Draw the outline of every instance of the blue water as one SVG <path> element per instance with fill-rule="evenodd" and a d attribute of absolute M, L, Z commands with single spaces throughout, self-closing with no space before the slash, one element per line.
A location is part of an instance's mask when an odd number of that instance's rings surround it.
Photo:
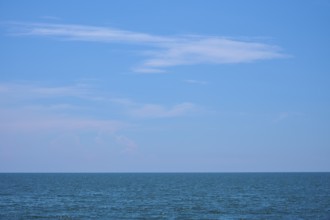
<path fill-rule="evenodd" d="M 137 219 L 330 219 L 330 173 L 213 173 L 195 174 L 191 173 L 163 174 L 121 174 L 0 174 L 0 219 Z"/>

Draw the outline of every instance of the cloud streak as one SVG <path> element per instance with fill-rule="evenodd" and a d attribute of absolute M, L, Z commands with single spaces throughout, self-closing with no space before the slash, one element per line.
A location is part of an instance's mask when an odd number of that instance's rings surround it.
<path fill-rule="evenodd" d="M 195 80 L 189 79 L 187 80 L 182 81 L 189 84 L 206 85 L 209 83 L 207 81 Z"/>
<path fill-rule="evenodd" d="M 18 135 L 24 135 L 30 139 L 36 138 L 44 135 L 53 137 L 54 143 L 58 143 L 57 139 L 68 134 L 75 138 L 77 146 L 81 145 L 79 139 L 87 140 L 86 144 L 92 146 L 105 146 L 109 145 L 109 140 L 112 144 L 121 146 L 121 152 L 126 154 L 136 152 L 138 148 L 138 144 L 127 136 L 124 132 L 137 126 L 131 119 L 140 119 L 144 120 L 149 119 L 179 117 L 186 116 L 199 110 L 194 103 L 184 102 L 171 106 L 167 106 L 159 104 L 147 104 L 135 102 L 129 99 L 117 98 L 110 97 L 105 94 L 100 94 L 96 87 L 89 86 L 88 84 L 81 84 L 53 86 L 38 85 L 34 83 L 0 83 L 0 133 L 6 136 L 15 137 Z M 68 98 L 76 99 L 74 104 L 68 104 L 64 101 Z M 113 111 L 115 106 L 118 112 Z M 94 112 L 100 113 L 97 117 Z M 87 112 L 93 112 L 92 115 Z"/>
<path fill-rule="evenodd" d="M 96 88 L 88 85 L 89 84 L 80 84 L 64 86 L 50 86 L 38 85 L 31 83 L 4 83 L 0 85 L 0 109 L 15 112 L 15 110 L 19 110 L 28 112 L 32 112 L 44 115 L 64 112 L 66 115 L 70 113 L 79 113 L 92 109 L 95 103 L 103 108 L 113 109 L 114 106 L 120 107 L 120 113 L 127 116 L 131 117 L 148 119 L 157 118 L 179 117 L 191 114 L 195 112 L 199 111 L 199 107 L 194 103 L 186 102 L 179 103 L 171 106 L 167 106 L 160 104 L 135 102 L 135 101 L 125 98 L 120 98 L 112 97 L 111 94 L 100 94 Z M 64 119 L 55 119 L 57 120 L 47 122 L 49 126 L 56 125 Z M 71 98 L 76 100 L 75 104 L 68 104 L 62 101 L 68 98 Z M 45 126 L 36 121 L 35 125 Z M 91 127 L 96 127 L 91 124 L 90 123 Z"/>
<path fill-rule="evenodd" d="M 192 103 L 186 102 L 185 103 L 181 103 L 173 106 L 171 107 L 165 107 L 161 105 L 151 104 L 145 104 L 139 107 L 134 108 L 129 111 L 129 114 L 135 117 L 144 118 L 162 118 L 177 117 L 187 115 L 197 111 L 198 109 L 196 105 Z"/>
<path fill-rule="evenodd" d="M 109 144 L 102 140 L 113 140 L 118 145 L 122 147 L 123 154 L 135 151 L 138 146 L 135 142 L 124 135 L 125 131 L 134 125 L 121 119 L 109 119 L 105 116 L 93 117 L 87 113 L 93 109 L 93 107 L 87 108 L 89 102 L 99 102 L 98 95 L 90 86 L 81 84 L 66 86 L 52 86 L 38 85 L 31 83 L 2 83 L 0 87 L 0 133 L 5 136 L 14 137 L 21 135 L 26 136 L 29 141 L 44 135 L 51 137 L 55 140 L 59 137 L 68 135 L 68 134 L 78 139 L 87 139 L 88 145 L 92 147 Z M 75 105 L 62 103 L 64 99 L 71 98 L 80 99 Z M 45 146 L 50 146 L 52 140 L 44 142 Z"/>
<path fill-rule="evenodd" d="M 147 46 L 142 53 L 147 58 L 136 66 L 132 68 L 134 72 L 149 73 L 160 73 L 165 72 L 167 67 L 186 65 L 207 64 L 247 63 L 261 60 L 281 58 L 287 57 L 278 46 L 259 42 L 245 41 L 218 36 L 202 36 L 198 35 L 192 36 L 161 36 L 112 28 L 79 25 L 63 24 L 33 23 L 14 23 L 13 28 L 13 34 L 20 35 L 54 37 L 67 40 L 78 41 L 88 41 L 108 43 L 117 43 L 143 45 Z"/>
<path fill-rule="evenodd" d="M 17 98 L 26 99 L 39 99 L 43 98 L 62 97 L 68 97 L 85 98 L 89 97 L 91 88 L 85 84 L 78 84 L 67 86 L 48 86 L 40 85 L 33 83 L 2 83 L 0 86 L 0 95 L 2 95 L 2 99 L 19 99 Z"/>
<path fill-rule="evenodd" d="M 67 117 L 63 117 L 56 115 L 42 115 L 42 116 L 34 114 L 31 112 L 27 113 L 26 111 L 17 111 L 14 113 L 4 115 L 8 117 L 8 116 L 12 115 L 11 119 L 1 119 L 2 122 L 0 126 L 0 130 L 3 132 L 7 132 L 11 131 L 18 132 L 35 132 L 58 131 L 62 132 L 67 131 L 76 131 L 93 130 L 102 131 L 110 133 L 113 133 L 126 126 L 124 123 L 119 121 L 90 119 L 77 118 Z M 1 111 L 2 113 L 5 111 Z"/>
<path fill-rule="evenodd" d="M 113 133 L 127 126 L 127 123 L 118 120 L 98 119 L 78 116 L 87 110 L 86 102 L 90 103 L 94 95 L 89 86 L 85 85 L 53 86 L 37 85 L 33 83 L 2 83 L 0 86 L 0 130 L 3 132 L 30 132 L 67 131 L 99 130 L 109 133 Z M 75 104 L 67 104 L 65 101 L 68 97 L 81 100 Z"/>

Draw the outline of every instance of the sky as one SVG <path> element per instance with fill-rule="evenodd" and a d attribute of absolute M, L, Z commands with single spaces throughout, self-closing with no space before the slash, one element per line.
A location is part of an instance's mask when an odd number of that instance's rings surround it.
<path fill-rule="evenodd" d="M 1 0 L 0 8 L 0 172 L 299 172 L 330 172 L 330 28 L 330 0 L 294 0 L 290 1 L 238 0 L 230 1 L 208 0 L 143 0 L 51 1 L 33 0 L 27 1 Z"/>

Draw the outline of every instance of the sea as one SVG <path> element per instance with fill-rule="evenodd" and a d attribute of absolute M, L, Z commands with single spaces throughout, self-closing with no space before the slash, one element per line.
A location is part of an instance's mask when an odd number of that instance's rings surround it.
<path fill-rule="evenodd" d="M 274 219 L 297 220 L 301 219 L 316 220 L 330 220 L 330 173 L 0 173 L 0 219 L 12 220 L 19 219 L 145 219 L 219 219 L 227 220 L 246 219 Z"/>

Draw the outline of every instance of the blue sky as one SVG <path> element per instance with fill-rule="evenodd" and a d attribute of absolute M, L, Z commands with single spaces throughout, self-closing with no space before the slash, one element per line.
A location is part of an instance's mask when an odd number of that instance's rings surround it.
<path fill-rule="evenodd" d="M 330 75 L 330 32 L 328 27 L 330 2 L 325 0 L 305 1 L 244 1 L 192 0 L 90 1 L 23 1 L 0 1 L 0 172 L 223 172 L 330 171 Z"/>

